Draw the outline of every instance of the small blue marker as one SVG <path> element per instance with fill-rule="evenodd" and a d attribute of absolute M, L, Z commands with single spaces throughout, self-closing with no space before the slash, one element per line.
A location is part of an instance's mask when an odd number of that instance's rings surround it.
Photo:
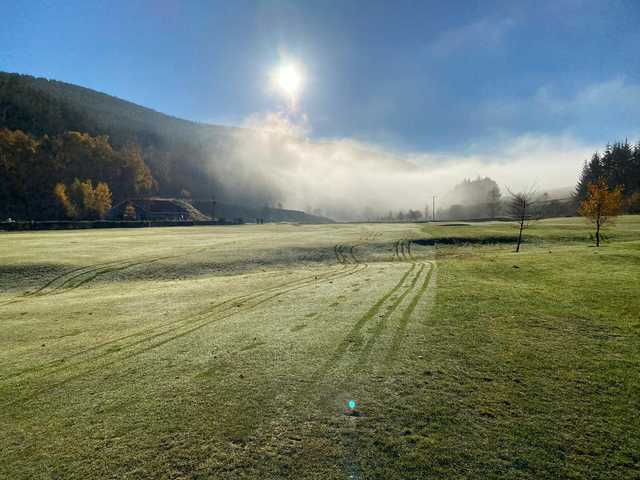
<path fill-rule="evenodd" d="M 348 408 L 352 410 L 354 410 L 355 409 L 357 405 L 355 400 L 349 400 L 348 403 Z"/>

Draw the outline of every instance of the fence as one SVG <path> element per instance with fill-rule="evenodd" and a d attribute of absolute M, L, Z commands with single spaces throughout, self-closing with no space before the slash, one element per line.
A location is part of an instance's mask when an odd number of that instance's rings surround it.
<path fill-rule="evenodd" d="M 137 228 L 154 227 L 187 226 L 222 225 L 236 225 L 244 223 L 240 218 L 234 221 L 218 220 L 207 220 L 199 221 L 187 220 L 183 221 L 177 220 L 159 220 L 115 221 L 105 220 L 83 221 L 22 221 L 0 222 L 0 231 L 23 231 L 46 230 L 84 229 L 107 228 Z"/>

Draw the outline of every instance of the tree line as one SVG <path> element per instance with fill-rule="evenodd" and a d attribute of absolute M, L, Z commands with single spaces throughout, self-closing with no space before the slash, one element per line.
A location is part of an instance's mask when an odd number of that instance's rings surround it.
<path fill-rule="evenodd" d="M 277 193 L 266 184 L 257 182 L 253 189 L 237 189 L 224 177 L 235 171 L 232 156 L 238 129 L 199 123 L 173 117 L 97 91 L 63 82 L 0 71 L 0 128 L 20 130 L 37 138 L 47 135 L 51 137 L 73 131 L 86 133 L 94 137 L 107 135 L 112 148 L 120 150 L 134 143 L 157 183 L 157 194 L 174 198 L 186 189 L 195 197 L 209 197 L 214 194 L 222 201 L 258 207 L 266 202 L 273 204 L 279 200 Z"/>
<path fill-rule="evenodd" d="M 0 218 L 36 220 L 70 218 L 79 219 L 104 217 L 113 200 L 123 199 L 129 196 L 151 193 L 157 188 L 157 184 L 141 155 L 140 147 L 133 143 L 114 149 L 107 136 L 95 136 L 78 132 L 65 132 L 52 136 L 44 135 L 39 137 L 17 130 L 0 129 Z"/>
<path fill-rule="evenodd" d="M 589 185 L 604 182 L 611 190 L 619 188 L 622 199 L 622 209 L 629 213 L 640 213 L 640 143 L 632 146 L 625 140 L 611 145 L 607 145 L 602 153 L 598 152 L 594 153 L 590 160 L 586 161 L 577 184 L 575 196 L 576 203 L 582 203 L 589 195 Z"/>
<path fill-rule="evenodd" d="M 625 141 L 607 145 L 602 153 L 596 152 L 584 165 L 574 192 L 564 198 L 553 198 L 547 193 L 526 192 L 530 197 L 530 214 L 536 218 L 579 215 L 581 206 L 590 195 L 590 185 L 606 185 L 609 190 L 619 192 L 621 213 L 640 213 L 640 143 L 632 145 Z M 504 196 L 496 182 L 488 177 L 479 177 L 472 180 L 467 178 L 454 187 L 449 195 L 456 202 L 438 210 L 438 218 L 449 219 L 471 219 L 509 217 L 513 197 L 510 195 Z"/>

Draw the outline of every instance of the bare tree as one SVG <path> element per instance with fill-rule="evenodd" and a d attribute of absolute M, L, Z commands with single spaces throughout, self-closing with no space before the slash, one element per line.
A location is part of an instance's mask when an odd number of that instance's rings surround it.
<path fill-rule="evenodd" d="M 532 189 L 516 193 L 507 188 L 510 196 L 507 207 L 508 216 L 518 222 L 519 231 L 517 240 L 516 253 L 520 252 L 520 247 L 522 242 L 523 230 L 528 227 L 530 221 L 533 217 L 533 207 L 534 203 L 533 199 L 536 192 Z"/>

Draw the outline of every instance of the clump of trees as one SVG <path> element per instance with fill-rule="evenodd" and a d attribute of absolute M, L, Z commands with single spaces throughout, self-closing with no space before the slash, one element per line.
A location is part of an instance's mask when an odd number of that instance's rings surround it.
<path fill-rule="evenodd" d="M 379 221 L 387 221 L 392 222 L 396 221 L 401 222 L 414 222 L 418 221 L 423 218 L 423 211 L 410 209 L 406 211 L 400 210 L 396 213 L 389 211 L 386 215 L 382 216 L 377 219 Z"/>
<path fill-rule="evenodd" d="M 495 218 L 502 214 L 503 209 L 502 194 L 498 185 L 494 180 L 489 177 L 478 177 L 475 179 L 465 179 L 454 187 L 447 196 L 455 201 L 448 207 L 440 210 L 439 215 L 442 218 L 452 219 Z"/>
<path fill-rule="evenodd" d="M 575 195 L 578 205 L 591 196 L 590 188 L 603 182 L 610 188 L 620 187 L 621 195 L 621 208 L 628 213 L 640 213 L 640 143 L 633 146 L 626 142 L 617 142 L 612 145 L 607 145 L 603 153 L 595 152 L 591 159 L 585 162 L 576 190 Z"/>
<path fill-rule="evenodd" d="M 131 196 L 153 192 L 158 185 L 144 161 L 137 145 L 129 144 L 118 149 L 113 148 L 107 136 L 94 136 L 78 132 L 65 132 L 58 135 L 37 137 L 19 130 L 0 129 L 0 218 L 31 219 L 76 218 L 99 218 L 104 216 L 106 205 L 110 206 L 112 198 L 118 200 Z"/>
<path fill-rule="evenodd" d="M 54 189 L 54 196 L 64 211 L 67 217 L 71 219 L 104 219 L 112 204 L 112 194 L 107 184 L 103 182 L 99 182 L 94 189 L 91 180 L 80 181 L 77 177 L 68 189 L 64 183 L 57 183 Z"/>
<path fill-rule="evenodd" d="M 602 177 L 595 182 L 589 182 L 586 186 L 586 198 L 582 201 L 579 209 L 579 213 L 591 222 L 595 228 L 595 234 L 596 246 L 600 247 L 601 239 L 601 230 L 604 225 L 611 222 L 614 218 L 622 212 L 623 194 L 623 187 L 619 186 L 611 188 Z"/>

